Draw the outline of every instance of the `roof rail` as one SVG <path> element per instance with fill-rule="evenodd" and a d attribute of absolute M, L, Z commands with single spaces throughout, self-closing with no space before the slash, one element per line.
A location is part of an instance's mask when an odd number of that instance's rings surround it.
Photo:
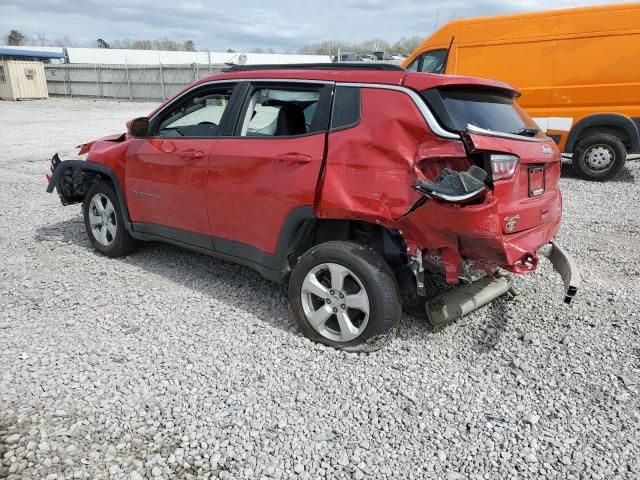
<path fill-rule="evenodd" d="M 367 70 L 390 71 L 404 71 L 405 69 L 399 65 L 394 64 L 376 63 L 358 63 L 337 62 L 333 63 L 316 63 L 294 64 L 273 64 L 251 65 L 229 65 L 221 70 L 224 72 L 242 71 L 253 70 L 272 70 L 289 69 L 312 70 Z"/>

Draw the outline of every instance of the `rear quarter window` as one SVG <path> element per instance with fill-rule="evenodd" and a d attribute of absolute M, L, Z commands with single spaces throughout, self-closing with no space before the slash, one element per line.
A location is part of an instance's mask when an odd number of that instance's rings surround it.
<path fill-rule="evenodd" d="M 360 88 L 356 87 L 337 87 L 335 91 L 331 120 L 331 130 L 335 130 L 353 127 L 360 122 L 361 103 Z"/>
<path fill-rule="evenodd" d="M 465 131 L 468 124 L 484 129 L 505 133 L 520 134 L 528 130 L 527 136 L 543 136 L 536 124 L 523 109 L 516 104 L 514 97 L 497 91 L 473 89 L 449 89 L 439 88 L 422 92 L 423 97 L 436 116 L 443 127 L 454 132 Z"/>

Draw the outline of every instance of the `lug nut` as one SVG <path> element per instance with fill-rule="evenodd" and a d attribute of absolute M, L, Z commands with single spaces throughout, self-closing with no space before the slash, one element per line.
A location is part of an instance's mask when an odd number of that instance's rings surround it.
<path fill-rule="evenodd" d="M 341 307 L 343 310 L 346 309 L 346 305 L 345 304 L 341 304 Z"/>
<path fill-rule="evenodd" d="M 344 298 L 344 294 L 342 292 L 340 293 L 339 294 L 339 298 L 342 298 L 340 299 Z"/>
<path fill-rule="evenodd" d="M 330 294 L 333 295 L 335 295 L 335 291 L 334 290 L 330 290 Z"/>
<path fill-rule="evenodd" d="M 333 310 L 334 313 L 337 313 L 338 311 L 338 309 L 334 307 Z"/>
<path fill-rule="evenodd" d="M 331 303 L 331 299 L 329 298 L 327 298 L 326 301 L 327 304 L 330 304 Z"/>

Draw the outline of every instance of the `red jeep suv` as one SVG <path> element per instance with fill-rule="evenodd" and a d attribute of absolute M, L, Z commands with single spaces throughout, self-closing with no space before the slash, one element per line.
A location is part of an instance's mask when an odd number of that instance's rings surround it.
<path fill-rule="evenodd" d="M 403 305 L 420 305 L 432 319 L 455 318 L 506 292 L 508 285 L 497 269 L 523 273 L 535 270 L 540 255 L 548 256 L 565 281 L 565 301 L 569 301 L 578 287 L 574 263 L 551 241 L 560 227 L 562 201 L 559 189 L 560 155 L 553 141 L 544 135 L 514 101 L 519 93 L 509 85 L 482 79 L 409 72 L 397 66 L 380 64 L 318 64 L 310 65 L 235 67 L 194 83 L 144 117 L 129 121 L 127 133 L 95 140 L 80 147 L 87 160 L 53 160 L 48 190 L 56 189 L 64 205 L 82 202 L 87 234 L 98 252 L 115 257 L 131 253 L 140 241 L 164 241 L 248 266 L 286 287 L 295 317 L 306 337 L 332 346 L 358 352 L 378 348 L 394 330 Z M 459 286 L 436 299 L 426 299 L 425 274 L 440 274 L 446 283 Z"/>

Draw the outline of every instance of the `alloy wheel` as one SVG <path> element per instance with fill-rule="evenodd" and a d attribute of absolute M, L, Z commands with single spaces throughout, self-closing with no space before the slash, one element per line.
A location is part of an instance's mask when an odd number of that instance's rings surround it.
<path fill-rule="evenodd" d="M 366 328 L 369 319 L 370 309 L 370 301 L 363 284 L 356 274 L 346 267 L 336 263 L 323 263 L 310 270 L 304 280 L 301 290 L 301 298 L 303 310 L 306 318 L 310 325 L 321 335 L 330 340 L 338 342 L 348 342 L 360 336 Z"/>
<path fill-rule="evenodd" d="M 112 244 L 115 239 L 117 230 L 117 220 L 114 206 L 108 197 L 101 193 L 96 193 L 91 200 L 88 213 L 90 227 L 95 240 L 101 245 L 106 247 Z"/>

